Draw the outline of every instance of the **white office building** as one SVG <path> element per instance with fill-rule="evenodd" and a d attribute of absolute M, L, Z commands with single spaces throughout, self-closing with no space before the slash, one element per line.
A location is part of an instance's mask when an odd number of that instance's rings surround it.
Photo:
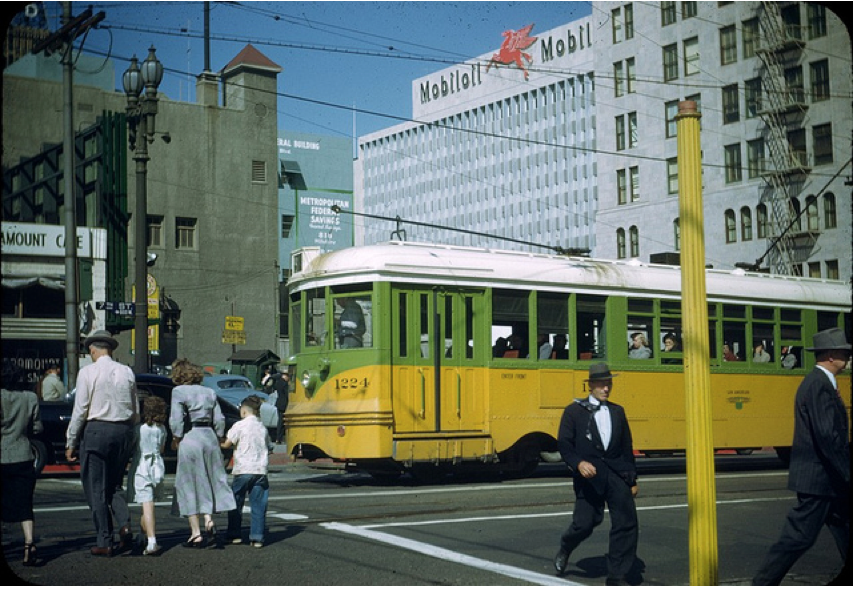
<path fill-rule="evenodd" d="M 597 96 L 599 196 L 596 223 L 596 256 L 610 258 L 638 258 L 645 262 L 657 254 L 677 254 L 680 246 L 676 117 L 679 100 L 695 100 L 701 115 L 702 184 L 707 264 L 721 269 L 756 263 L 774 273 L 851 280 L 852 272 L 852 166 L 852 47 L 846 28 L 839 18 L 820 4 L 800 2 L 596 2 L 591 27 L 597 31 Z"/>
<path fill-rule="evenodd" d="M 701 142 L 707 263 L 719 269 L 748 264 L 776 273 L 852 279 L 852 50 L 846 27 L 835 14 L 818 4 L 799 2 L 594 2 L 590 16 L 545 32 L 525 28 L 505 33 L 497 50 L 412 82 L 413 121 L 361 137 L 355 171 L 355 210 L 372 216 L 357 220 L 356 243 L 377 243 L 406 234 L 406 239 L 545 252 L 532 244 L 589 251 L 598 258 L 678 261 L 680 242 L 676 118 L 678 102 L 693 99 L 701 114 Z M 399 226 L 378 216 L 417 222 Z M 439 225 L 469 232 L 443 231 L 426 225 Z"/>
<path fill-rule="evenodd" d="M 596 139 L 592 34 L 588 18 L 545 32 L 519 30 L 508 41 L 507 55 L 520 57 L 522 68 L 513 60 L 508 66 L 498 63 L 504 56 L 483 55 L 459 66 L 449 67 L 412 83 L 413 121 L 360 138 L 358 156 L 356 189 L 365 213 L 495 235 L 510 239 L 566 248 L 594 248 L 593 220 L 597 202 Z M 524 244 L 420 226 L 404 225 L 408 239 L 490 247 L 530 248 Z M 364 243 L 384 242 L 397 227 L 394 223 L 367 219 L 364 230 Z"/>

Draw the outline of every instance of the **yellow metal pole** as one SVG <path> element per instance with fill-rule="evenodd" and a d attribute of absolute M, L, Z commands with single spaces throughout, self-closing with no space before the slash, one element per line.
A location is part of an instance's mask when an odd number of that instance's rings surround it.
<path fill-rule="evenodd" d="M 718 554 L 714 458 L 709 363 L 710 358 L 708 312 L 706 297 L 704 227 L 701 174 L 700 116 L 694 101 L 683 101 L 678 104 L 677 127 L 678 153 L 679 206 L 681 235 L 681 262 L 684 351 L 684 377 L 687 431 L 686 445 L 689 518 L 689 549 L 690 583 L 695 586 L 718 585 Z"/>

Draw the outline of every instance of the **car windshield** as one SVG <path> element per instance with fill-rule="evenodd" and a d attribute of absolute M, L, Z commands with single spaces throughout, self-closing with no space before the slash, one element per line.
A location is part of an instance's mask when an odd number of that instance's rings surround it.
<path fill-rule="evenodd" d="M 220 389 L 251 389 L 252 387 L 251 383 L 247 381 L 239 379 L 228 379 L 226 380 L 220 380 L 217 384 Z"/>

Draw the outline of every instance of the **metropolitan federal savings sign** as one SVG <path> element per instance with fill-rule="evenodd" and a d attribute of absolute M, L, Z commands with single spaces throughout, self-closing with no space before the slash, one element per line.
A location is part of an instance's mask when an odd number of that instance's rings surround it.
<path fill-rule="evenodd" d="M 64 226 L 26 223 L 4 223 L 2 225 L 2 233 L 0 240 L 3 255 L 20 255 L 58 257 L 65 257 L 65 230 Z M 77 227 L 77 257 L 106 259 L 106 230 L 101 228 Z"/>

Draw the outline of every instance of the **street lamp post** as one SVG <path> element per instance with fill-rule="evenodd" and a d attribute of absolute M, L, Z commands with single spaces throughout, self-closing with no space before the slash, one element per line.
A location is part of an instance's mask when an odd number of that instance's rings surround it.
<path fill-rule="evenodd" d="M 123 87 L 128 99 L 127 112 L 129 146 L 134 152 L 133 158 L 136 163 L 136 200 L 134 216 L 135 269 L 134 354 L 134 370 L 137 374 L 149 372 L 147 277 L 147 164 L 149 159 L 147 146 L 155 139 L 155 119 L 158 108 L 157 88 L 162 80 L 163 67 L 154 54 L 156 49 L 152 46 L 147 57 L 139 68 L 136 56 L 132 58 L 130 66 L 123 75 Z"/>

